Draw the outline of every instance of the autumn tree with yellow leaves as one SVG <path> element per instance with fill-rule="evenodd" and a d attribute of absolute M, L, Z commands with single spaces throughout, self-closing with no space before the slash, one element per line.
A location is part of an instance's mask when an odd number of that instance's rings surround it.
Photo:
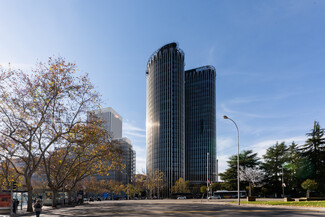
<path fill-rule="evenodd" d="M 6 159 L 4 159 L 4 160 L 0 162 L 0 189 L 3 190 L 10 190 L 11 188 L 11 182 L 14 181 L 16 182 L 18 187 L 21 187 L 23 181 L 22 176 L 16 173 L 15 169 L 12 166 L 10 161 Z"/>
<path fill-rule="evenodd" d="M 73 63 L 68 62 L 63 58 L 59 57 L 57 58 L 51 58 L 46 62 L 40 63 L 30 72 L 24 72 L 10 68 L 0 68 L 0 117 L 2 121 L 0 123 L 0 154 L 1 160 L 6 160 L 10 161 L 12 167 L 19 175 L 23 176 L 28 192 L 28 202 L 27 211 L 32 212 L 32 186 L 31 182 L 33 174 L 38 170 L 40 166 L 55 148 L 63 148 L 68 143 L 64 142 L 74 130 L 80 126 L 88 126 L 87 112 L 99 108 L 100 99 L 89 79 L 87 74 L 82 74 L 78 72 L 77 66 Z M 80 157 L 81 162 L 85 162 L 78 168 L 87 167 L 86 162 Z M 80 172 L 73 171 L 76 175 Z"/>
<path fill-rule="evenodd" d="M 163 182 L 165 174 L 161 171 L 157 169 L 158 170 L 152 171 L 148 171 L 145 182 L 146 183 L 147 195 L 149 195 L 151 199 L 152 198 L 155 191 L 159 199 L 160 195 L 160 191 L 165 187 L 165 183 Z"/>
<path fill-rule="evenodd" d="M 124 193 L 125 187 L 121 182 L 119 182 L 114 180 L 110 180 L 109 183 L 109 187 L 110 191 L 116 195 L 120 195 L 123 191 Z"/>
<path fill-rule="evenodd" d="M 61 189 L 69 193 L 69 203 L 71 198 L 70 196 L 71 192 L 77 184 L 79 182 L 91 176 L 99 174 L 104 175 L 109 175 L 108 172 L 113 169 L 121 166 L 121 152 L 112 140 L 109 133 L 101 126 L 101 120 L 93 118 L 89 119 L 87 125 L 76 125 L 69 135 L 60 139 L 60 144 L 64 144 L 52 151 L 48 151 L 45 157 L 43 157 L 43 162 L 40 169 L 47 178 L 48 184 L 53 193 L 52 207 L 56 207 L 54 195 Z"/>
<path fill-rule="evenodd" d="M 92 195 L 95 196 L 99 194 L 103 194 L 104 193 L 109 192 L 109 181 L 106 179 L 98 179 L 94 177 L 87 177 L 78 184 L 83 186 L 84 191 L 86 191 L 88 195 Z"/>

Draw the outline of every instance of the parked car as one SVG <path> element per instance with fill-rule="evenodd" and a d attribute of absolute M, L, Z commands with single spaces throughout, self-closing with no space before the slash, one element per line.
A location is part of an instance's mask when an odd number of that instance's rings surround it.
<path fill-rule="evenodd" d="M 178 197 L 176 198 L 178 199 L 187 199 L 186 196 L 180 196 Z"/>

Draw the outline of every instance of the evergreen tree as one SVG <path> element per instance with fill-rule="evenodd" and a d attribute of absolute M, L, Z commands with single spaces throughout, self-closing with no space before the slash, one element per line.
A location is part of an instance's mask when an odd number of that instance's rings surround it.
<path fill-rule="evenodd" d="M 264 162 L 261 167 L 265 172 L 265 177 L 266 188 L 269 189 L 269 193 L 275 194 L 279 197 L 282 193 L 282 168 L 284 164 L 288 161 L 287 148 L 287 147 L 284 142 L 280 143 L 279 145 L 278 141 L 275 145 L 268 148 L 265 155 L 263 155 L 264 161 Z"/>
<path fill-rule="evenodd" d="M 295 142 L 291 142 L 293 143 L 288 147 L 287 152 L 287 161 L 284 166 L 284 182 L 286 186 L 286 189 L 285 194 L 289 194 L 292 196 L 302 196 L 303 191 L 302 191 L 300 183 L 305 179 L 305 175 L 303 174 L 301 169 L 301 165 L 305 164 L 304 159 L 301 159 L 300 156 L 298 146 Z"/>
<path fill-rule="evenodd" d="M 217 182 L 213 183 L 210 185 L 210 187 L 212 191 L 213 192 L 218 190 L 222 190 L 221 187 L 221 183 Z"/>
<path fill-rule="evenodd" d="M 325 146 L 324 129 L 322 129 L 317 121 L 315 121 L 314 126 L 311 132 L 306 134 L 309 137 L 306 142 L 302 147 L 300 150 L 301 152 L 301 157 L 305 158 L 307 163 L 304 166 L 304 173 L 309 174 L 308 178 L 314 180 L 318 183 L 325 183 Z M 325 186 L 320 184 L 319 189 L 321 193 L 325 194 Z"/>
<path fill-rule="evenodd" d="M 224 173 L 220 173 L 220 178 L 226 183 L 222 185 L 228 190 L 236 190 L 237 188 L 237 155 L 232 155 L 227 162 L 228 164 L 228 168 Z M 240 167 L 247 168 L 252 168 L 257 166 L 260 164 L 259 159 L 257 156 L 257 153 L 253 153 L 253 151 L 251 150 L 243 150 L 239 155 L 239 161 Z M 241 187 L 243 190 L 245 185 L 241 185 Z"/>

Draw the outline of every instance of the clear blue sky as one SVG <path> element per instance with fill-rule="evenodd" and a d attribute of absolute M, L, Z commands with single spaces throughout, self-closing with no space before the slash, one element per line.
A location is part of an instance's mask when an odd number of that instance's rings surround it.
<path fill-rule="evenodd" d="M 137 170 L 142 171 L 145 167 L 145 136 L 146 82 L 145 73 L 147 60 L 154 51 L 166 43 L 176 41 L 185 53 L 186 69 L 209 64 L 216 66 L 217 76 L 217 135 L 219 166 L 220 170 L 224 171 L 228 157 L 236 153 L 236 131 L 234 125 L 228 120 L 223 120 L 222 115 L 227 115 L 237 122 L 240 130 L 240 149 L 252 149 L 261 155 L 265 153 L 265 149 L 277 141 L 286 141 L 289 145 L 293 140 L 302 145 L 306 139 L 305 135 L 313 126 L 315 119 L 325 128 L 325 99 L 325 1 L 314 0 L 230 1 L 179 0 L 163 1 L 154 0 L 80 1 L 63 0 L 47 1 L 0 1 L 0 63 L 4 65 L 10 62 L 17 67 L 28 69 L 38 61 L 44 61 L 50 56 L 62 56 L 77 64 L 82 71 L 88 72 L 92 81 L 103 96 L 104 106 L 111 106 L 124 118 L 123 135 L 131 139 L 137 152 Z"/>

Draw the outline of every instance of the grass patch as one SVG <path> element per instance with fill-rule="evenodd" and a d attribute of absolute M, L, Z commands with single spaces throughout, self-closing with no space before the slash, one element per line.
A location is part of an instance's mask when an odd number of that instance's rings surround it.
<path fill-rule="evenodd" d="M 292 206 L 309 207 L 325 207 L 325 201 L 301 201 L 297 202 L 293 201 L 292 202 L 274 201 L 254 201 L 250 202 L 246 201 L 241 201 L 242 204 L 252 204 L 269 205 L 277 205 Z"/>

